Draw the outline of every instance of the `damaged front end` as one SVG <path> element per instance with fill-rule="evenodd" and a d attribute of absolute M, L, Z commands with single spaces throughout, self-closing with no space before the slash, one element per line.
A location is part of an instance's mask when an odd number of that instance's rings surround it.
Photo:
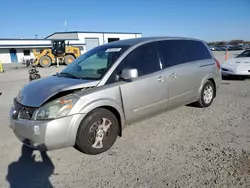
<path fill-rule="evenodd" d="M 24 87 L 22 89 L 14 100 L 10 112 L 10 127 L 13 131 L 18 139 L 24 144 L 29 147 L 40 150 L 44 150 L 59 149 L 59 148 L 73 146 L 74 144 L 75 135 L 71 133 L 71 127 L 80 123 L 84 116 L 83 114 L 70 114 L 75 105 L 79 100 L 81 96 L 79 94 L 96 86 L 98 82 L 89 81 L 84 80 L 80 83 L 73 79 L 69 80 L 62 78 L 60 79 L 67 82 L 59 83 L 56 77 L 43 78 L 38 80 L 34 80 Z M 49 79 L 50 84 L 46 85 Z M 62 86 L 69 85 L 66 87 Z M 68 136 L 61 136 L 66 135 Z"/>
<path fill-rule="evenodd" d="M 67 115 L 79 98 L 76 92 L 88 90 L 96 86 L 100 81 L 84 80 L 67 78 L 52 76 L 50 77 L 44 78 L 37 80 L 32 81 L 21 89 L 17 96 L 14 100 L 13 105 L 14 110 L 12 116 L 13 119 L 20 119 L 18 118 L 29 120 L 48 120 L 58 118 Z"/>
<path fill-rule="evenodd" d="M 39 107 L 34 107 L 26 106 L 20 103 L 16 97 L 13 102 L 14 113 L 12 114 L 12 118 L 15 119 L 36 120 L 49 120 L 62 117 L 66 115 L 67 115 L 79 98 L 75 93 L 81 91 L 85 91 L 90 89 L 94 87 L 86 87 L 84 88 L 64 91 L 56 94 L 50 98 L 43 104 Z M 54 113 L 58 112 L 58 114 Z"/>

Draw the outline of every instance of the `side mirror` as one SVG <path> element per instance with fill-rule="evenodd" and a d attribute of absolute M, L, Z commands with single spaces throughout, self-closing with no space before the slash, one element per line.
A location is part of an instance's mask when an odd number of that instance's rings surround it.
<path fill-rule="evenodd" d="M 122 80 L 132 82 L 132 78 L 133 79 L 138 77 L 138 70 L 136 69 L 123 69 L 121 74 L 120 77 Z"/>

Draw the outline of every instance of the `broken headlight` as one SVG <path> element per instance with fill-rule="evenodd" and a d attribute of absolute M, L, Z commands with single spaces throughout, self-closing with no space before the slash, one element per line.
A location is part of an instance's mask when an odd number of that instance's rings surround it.
<path fill-rule="evenodd" d="M 78 100 L 79 99 L 77 96 L 73 95 L 67 95 L 69 96 L 62 97 L 60 98 L 47 103 L 38 109 L 34 114 L 34 119 L 37 120 L 47 120 L 59 118 L 63 117 L 68 115 Z"/>

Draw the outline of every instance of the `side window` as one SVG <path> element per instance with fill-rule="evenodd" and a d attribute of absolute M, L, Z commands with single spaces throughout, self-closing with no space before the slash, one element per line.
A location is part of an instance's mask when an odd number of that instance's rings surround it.
<path fill-rule="evenodd" d="M 122 70 L 126 68 L 134 68 L 138 70 L 138 73 L 139 77 L 142 76 L 150 74 L 158 71 L 161 70 L 159 58 L 157 52 L 156 52 L 154 43 L 149 43 L 138 47 L 128 54 L 118 66 L 112 74 L 108 80 L 106 84 L 109 84 L 118 81 L 118 75 L 120 75 Z"/>
<path fill-rule="evenodd" d="M 182 63 L 183 62 L 182 58 L 182 54 L 183 54 L 185 50 L 181 40 L 164 40 L 166 41 L 161 41 L 157 42 L 157 49 L 160 55 L 161 59 L 163 62 L 163 64 L 164 68 L 165 68 L 177 65 Z"/>
<path fill-rule="evenodd" d="M 236 57 L 250 57 L 250 50 L 248 50 L 241 53 L 241 54 Z"/>
<path fill-rule="evenodd" d="M 30 50 L 23 50 L 24 57 L 25 56 L 30 56 Z"/>
<path fill-rule="evenodd" d="M 156 72 L 160 70 L 160 64 L 158 56 L 155 49 L 154 43 L 150 43 L 140 46 L 131 52 L 121 63 L 124 69 L 125 68 L 136 68 L 138 71 L 139 76 L 142 76 Z"/>

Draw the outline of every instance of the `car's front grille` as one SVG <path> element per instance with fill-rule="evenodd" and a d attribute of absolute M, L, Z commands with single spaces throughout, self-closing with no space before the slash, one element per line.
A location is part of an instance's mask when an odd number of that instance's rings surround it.
<path fill-rule="evenodd" d="M 222 68 L 223 71 L 228 71 L 228 69 Z"/>
<path fill-rule="evenodd" d="M 22 119 L 26 119 L 30 120 L 31 119 L 33 114 L 37 108 L 32 107 L 28 107 L 23 105 L 18 102 L 16 98 L 14 100 L 14 107 L 15 113 L 13 114 L 13 118 L 15 119 L 19 118 Z"/>

